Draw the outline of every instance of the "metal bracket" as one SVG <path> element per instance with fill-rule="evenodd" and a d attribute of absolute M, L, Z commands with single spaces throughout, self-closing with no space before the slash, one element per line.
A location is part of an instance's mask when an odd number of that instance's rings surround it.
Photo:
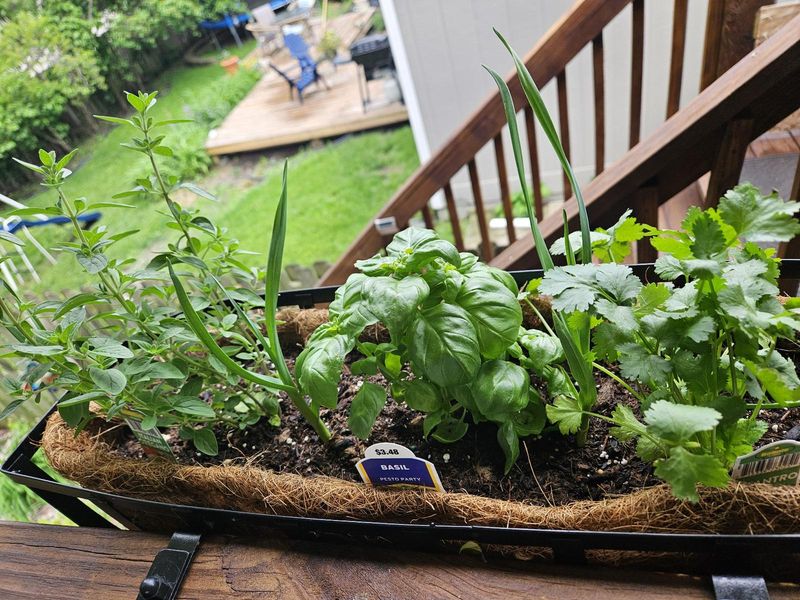
<path fill-rule="evenodd" d="M 177 532 L 172 537 L 167 547 L 158 552 L 145 578 L 140 585 L 137 600 L 175 600 L 188 571 L 200 541 L 201 535 Z"/>
<path fill-rule="evenodd" d="M 764 578 L 757 576 L 727 576 L 713 575 L 712 580 L 716 600 L 769 600 L 769 594 Z"/>

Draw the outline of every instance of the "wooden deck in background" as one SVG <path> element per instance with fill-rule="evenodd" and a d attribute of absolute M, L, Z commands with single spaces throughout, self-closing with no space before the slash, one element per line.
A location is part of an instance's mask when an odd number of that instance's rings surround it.
<path fill-rule="evenodd" d="M 237 105 L 220 126 L 211 132 L 206 142 L 206 149 L 212 156 L 265 149 L 317 140 L 404 122 L 408 119 L 405 105 L 398 101 L 389 102 L 384 93 L 383 80 L 369 81 L 371 102 L 364 113 L 359 92 L 360 67 L 351 62 L 340 65 L 335 69 L 330 62 L 323 62 L 318 68 L 331 89 L 314 85 L 305 89 L 303 105 L 297 98 L 290 99 L 288 84 L 266 65 L 263 77 L 241 103 Z M 372 11 L 348 13 L 331 21 L 328 26 L 338 34 L 345 49 L 366 31 Z M 291 71 L 297 64 L 284 48 L 270 59 L 281 70 Z M 314 23 L 315 38 L 319 39 L 319 25 Z"/>

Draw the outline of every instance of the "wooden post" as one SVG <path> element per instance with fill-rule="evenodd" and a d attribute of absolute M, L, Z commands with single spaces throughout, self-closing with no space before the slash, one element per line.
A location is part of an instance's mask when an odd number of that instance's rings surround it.
<path fill-rule="evenodd" d="M 481 258 L 486 262 L 490 261 L 494 256 L 494 250 L 490 236 L 485 211 L 477 168 L 474 158 L 468 162 L 468 169 L 478 222 L 483 251 Z"/>
<path fill-rule="evenodd" d="M 756 14 L 761 6 L 775 3 L 774 0 L 709 0 L 705 34 L 700 89 L 703 90 L 754 48 L 753 31 Z"/>
<path fill-rule="evenodd" d="M 716 206 L 721 196 L 738 183 L 748 145 L 751 141 L 753 121 L 751 118 L 737 118 L 727 124 L 719 149 L 712 168 L 705 203 L 706 208 Z"/>
<path fill-rule="evenodd" d="M 524 112 L 526 128 L 526 135 L 528 147 L 531 176 L 531 185 L 534 204 L 534 210 L 536 214 L 536 218 L 539 222 L 544 218 L 543 211 L 543 200 L 541 188 L 541 184 L 535 128 L 535 116 L 530 106 L 526 105 Z"/>
<path fill-rule="evenodd" d="M 595 117 L 595 176 L 599 175 L 605 169 L 605 122 L 604 99 L 604 65 L 603 36 L 602 32 L 592 42 L 593 69 L 594 89 Z"/>
<path fill-rule="evenodd" d="M 461 252 L 465 251 L 465 249 L 458 215 L 454 197 L 450 183 L 448 181 L 443 188 L 453 235 L 456 248 Z"/>
<path fill-rule="evenodd" d="M 635 146 L 640 141 L 642 104 L 643 61 L 644 39 L 644 0 L 634 0 L 632 12 L 632 43 L 631 50 L 632 56 L 631 73 L 630 108 L 629 143 L 629 148 Z"/>
<path fill-rule="evenodd" d="M 514 216 L 510 196 L 502 139 L 502 131 L 493 139 L 497 170 L 502 204 L 505 217 L 509 244 L 516 240 L 516 235 L 513 222 Z"/>
<path fill-rule="evenodd" d="M 435 228 L 434 218 L 429 204 L 425 204 L 421 210 L 421 211 L 426 228 L 431 229 Z"/>
<path fill-rule="evenodd" d="M 638 189 L 634 196 L 633 209 L 634 207 L 634 214 L 640 222 L 654 227 L 658 227 L 659 198 L 657 186 L 649 185 Z M 648 238 L 644 238 L 636 243 L 636 260 L 640 263 L 654 263 L 658 256 L 657 252 L 650 243 Z"/>
<path fill-rule="evenodd" d="M 672 41 L 669 82 L 666 114 L 667 118 L 673 115 L 679 108 L 682 83 L 682 73 L 685 50 L 687 15 L 687 0 L 675 0 L 674 4 L 673 19 Z"/>

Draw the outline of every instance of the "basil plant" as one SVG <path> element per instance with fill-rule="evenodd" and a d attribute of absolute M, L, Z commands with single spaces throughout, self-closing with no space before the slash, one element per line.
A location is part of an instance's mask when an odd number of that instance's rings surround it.
<path fill-rule="evenodd" d="M 352 373 L 371 376 L 380 372 L 390 384 L 391 397 L 424 414 L 423 434 L 444 443 L 453 443 L 467 434 L 469 423 L 492 422 L 498 425 L 497 439 L 506 457 L 505 469 L 508 473 L 519 455 L 519 438 L 541 432 L 545 419 L 544 406 L 537 392 L 531 387 L 527 370 L 508 359 L 521 354 L 516 342 L 521 333 L 522 313 L 517 297 L 519 290 L 511 274 L 481 263 L 473 254 L 462 253 L 430 229 L 410 228 L 397 234 L 382 255 L 355 263 L 360 272 L 350 276 L 329 307 L 330 321 L 317 328 L 295 365 L 300 386 L 316 405 L 336 408 L 338 401 L 338 384 L 347 354 L 356 349 L 363 357 L 352 364 Z M 387 389 L 366 380 L 351 403 L 348 425 L 356 436 L 366 439 L 387 400 Z M 390 341 L 378 344 L 358 340 L 365 328 L 379 323 L 386 327 Z"/>

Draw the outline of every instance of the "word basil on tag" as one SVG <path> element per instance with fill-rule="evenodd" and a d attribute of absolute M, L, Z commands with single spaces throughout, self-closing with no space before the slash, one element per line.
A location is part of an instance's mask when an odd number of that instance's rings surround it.
<path fill-rule="evenodd" d="M 159 430 L 155 427 L 146 430 L 141 427 L 141 422 L 137 420 L 126 418 L 125 421 L 139 442 L 144 446 L 154 449 L 161 455 L 175 461 L 176 459 L 170 447 L 163 438 Z"/>
<path fill-rule="evenodd" d="M 732 477 L 738 481 L 766 483 L 777 485 L 800 485 L 800 442 L 788 440 L 768 444 L 750 453 L 737 458 L 732 471 Z"/>
<path fill-rule="evenodd" d="M 442 492 L 444 489 L 434 465 L 429 461 L 416 457 L 412 451 L 401 445 L 387 442 L 374 444 L 365 450 L 365 458 L 359 461 L 356 466 L 364 482 L 376 487 L 393 485 L 429 488 Z"/>

